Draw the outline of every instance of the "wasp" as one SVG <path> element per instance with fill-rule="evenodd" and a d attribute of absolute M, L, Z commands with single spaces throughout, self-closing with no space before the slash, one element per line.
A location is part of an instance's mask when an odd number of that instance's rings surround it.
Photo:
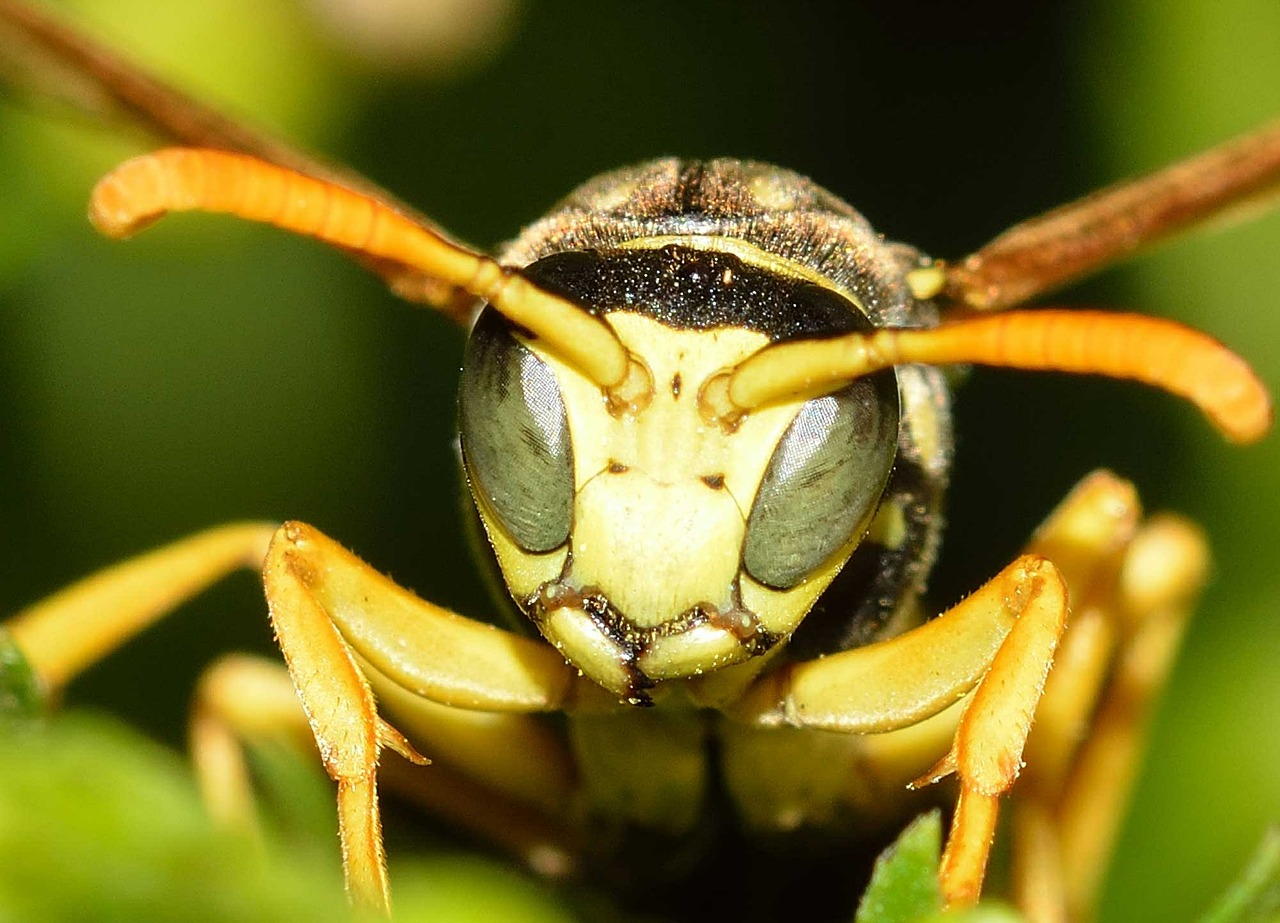
<path fill-rule="evenodd" d="M 792 173 L 743 161 L 661 161 L 605 177 L 582 190 L 494 261 L 453 243 L 365 184 L 251 137 L 224 138 L 222 127 L 190 137 L 168 128 L 180 141 L 252 155 L 172 151 L 130 164 L 98 187 L 93 214 L 109 233 L 125 233 L 164 211 L 195 206 L 280 223 L 347 249 L 400 292 L 468 316 L 475 296 L 491 305 L 474 327 L 461 388 L 462 453 L 482 532 L 514 601 L 548 644 L 482 631 L 402 595 L 309 526 L 227 528 L 153 558 L 169 597 L 186 596 L 180 561 L 210 575 L 265 556 L 274 624 L 339 791 L 349 878 L 358 897 L 378 907 L 387 903 L 371 770 L 381 746 L 417 760 L 416 751 L 376 713 L 364 681 L 371 679 L 391 715 L 403 690 L 446 705 L 517 712 L 499 731 L 556 767 L 563 748 L 520 712 L 563 708 L 575 714 L 571 747 L 597 813 L 615 824 L 682 828 L 702 799 L 700 773 L 690 792 L 654 794 L 668 775 L 634 757 L 702 738 L 706 712 L 730 716 L 715 738 L 737 806 L 759 828 L 811 827 L 848 807 L 839 800 L 762 788 L 749 777 L 773 746 L 800 761 L 790 728 L 881 732 L 910 726 L 960 700 L 974 745 L 945 747 L 899 782 L 960 772 L 961 798 L 942 879 L 953 903 L 974 897 L 999 796 L 1014 781 L 1030 716 L 1062 631 L 1066 597 L 1116 599 L 1102 575 L 1118 567 L 1107 543 L 1130 548 L 1128 529 L 1093 545 L 1096 561 L 1068 561 L 1072 516 L 1132 507 L 1122 483 L 1090 480 L 1016 564 L 944 617 L 907 632 L 939 539 L 940 508 L 952 442 L 946 382 L 936 366 L 985 363 L 1133 376 L 1188 395 L 1240 440 L 1259 437 L 1270 411 L 1249 371 L 1207 339 L 1167 324 L 1080 314 L 986 314 L 1026 300 L 1121 250 L 1122 237 L 1145 242 L 1177 226 L 1165 217 L 1133 235 L 1131 208 L 1086 237 L 1104 257 L 1043 244 L 1082 236 L 1037 223 L 950 267 L 880 241 L 845 204 Z M 129 629 L 120 619 L 76 652 L 59 622 L 37 609 L 12 624 L 14 635 L 49 685 Z M 1273 146 L 1265 134 L 1197 162 L 1193 174 L 1215 176 Z M 1169 567 L 1179 596 L 1196 585 L 1198 540 L 1179 532 L 1161 559 L 1184 554 L 1184 567 Z M 822 626 L 809 610 L 842 573 L 847 585 L 824 609 Z M 544 777 L 531 797 L 557 801 L 569 783 Z M 1140 189 L 1139 201 L 1178 201 L 1167 182 Z M 515 783 L 486 777 L 497 796 L 517 796 Z M 433 734 L 398 716 L 393 723 L 430 741 Z M 1012 689 L 985 709 L 982 689 Z M 1248 185 L 1223 194 L 1231 202 L 1258 191 Z M 342 621 L 368 595 L 378 604 Z M 246 681 L 233 673 L 210 696 Z M 922 652 L 948 650 L 942 669 Z M 834 697 L 864 689 L 869 703 Z M 535 827 L 531 833 L 556 844 L 558 833 Z M 424 639 L 420 621 L 444 634 Z M 1009 719 L 1013 732 L 986 729 Z M 224 730 L 211 714 L 208 735 Z"/>

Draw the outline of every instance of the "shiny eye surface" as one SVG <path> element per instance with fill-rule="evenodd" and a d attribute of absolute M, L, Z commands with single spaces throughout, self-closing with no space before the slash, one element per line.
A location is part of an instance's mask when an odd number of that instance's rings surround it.
<path fill-rule="evenodd" d="M 760 486 L 749 519 L 743 551 L 743 566 L 754 579 L 770 587 L 786 590 L 800 583 L 869 525 L 887 481 L 896 452 L 899 412 L 896 378 L 889 372 L 856 382 L 841 391 L 808 401 L 799 411 L 776 448 Z"/>
<path fill-rule="evenodd" d="M 514 337 L 505 321 L 493 309 L 485 308 L 467 343 L 459 390 L 459 426 L 464 460 L 475 493 L 483 498 L 511 539 L 524 550 L 536 553 L 549 551 L 567 542 L 571 524 L 573 488 L 572 450 L 563 399 L 552 370 Z"/>

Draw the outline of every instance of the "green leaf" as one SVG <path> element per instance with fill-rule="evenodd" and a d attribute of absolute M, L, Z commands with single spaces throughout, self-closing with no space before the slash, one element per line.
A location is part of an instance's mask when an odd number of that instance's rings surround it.
<path fill-rule="evenodd" d="M 921 816 L 911 823 L 895 842 L 877 859 L 870 883 L 855 916 L 855 923 L 914 923 L 940 913 L 943 899 L 937 882 L 941 843 L 941 815 L 936 810 Z"/>
<path fill-rule="evenodd" d="M 938 879 L 942 834 L 941 812 L 935 810 L 917 818 L 877 860 L 870 883 L 857 910 L 854 923 L 1020 923 L 1024 919 L 1011 908 L 997 902 L 987 902 L 963 911 L 945 911 Z"/>

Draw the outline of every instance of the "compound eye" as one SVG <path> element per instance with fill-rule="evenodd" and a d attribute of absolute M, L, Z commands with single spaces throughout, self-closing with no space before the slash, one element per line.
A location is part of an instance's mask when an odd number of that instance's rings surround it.
<path fill-rule="evenodd" d="M 573 487 L 572 450 L 563 399 L 552 369 L 513 336 L 508 325 L 497 312 L 487 307 L 474 327 L 467 344 L 459 390 L 459 426 L 464 459 L 473 488 L 483 498 L 511 539 L 525 551 L 539 553 L 557 548 L 567 541 L 571 525 Z"/>
<path fill-rule="evenodd" d="M 868 527 L 888 479 L 896 451 L 899 410 L 895 375 L 889 372 L 862 379 L 833 394 L 811 400 L 802 406 L 777 446 L 758 491 L 748 523 L 743 552 L 743 566 L 754 579 L 778 590 L 794 588 Z"/>

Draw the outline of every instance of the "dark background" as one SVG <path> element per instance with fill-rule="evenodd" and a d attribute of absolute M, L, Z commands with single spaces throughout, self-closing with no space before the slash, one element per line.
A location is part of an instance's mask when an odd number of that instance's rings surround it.
<path fill-rule="evenodd" d="M 432 69 L 417 52 L 408 68 L 360 57 L 301 0 L 214 0 L 176 5 L 79 2 L 77 19 L 195 92 L 365 173 L 464 238 L 488 246 L 511 236 L 576 184 L 602 170 L 661 154 L 742 156 L 777 162 L 811 176 L 861 209 L 883 233 L 942 257 L 964 254 L 1013 222 L 1122 176 L 1154 167 L 1272 117 L 1280 108 L 1280 10 L 1271 0 L 965 5 L 906 3 L 839 6 L 713 2 L 530 5 L 510 13 L 506 32 L 452 73 Z M 56 113 L 4 106 L 0 115 L 0 584 L 12 609 L 93 568 L 211 524 L 243 517 L 309 520 L 421 594 L 471 613 L 486 606 L 459 534 L 451 426 L 461 333 L 441 319 L 399 303 L 358 270 L 314 244 L 224 219 L 182 218 L 125 246 L 96 239 L 81 217 L 88 188 L 102 171 L 145 144 Z M 957 400 L 958 458 L 944 558 L 933 587 L 947 604 L 1000 568 L 1050 507 L 1088 470 L 1106 465 L 1137 481 L 1150 508 L 1179 508 L 1205 524 L 1217 555 L 1213 582 L 1164 705 L 1103 912 L 1106 920 L 1180 919 L 1203 907 L 1241 865 L 1266 824 L 1280 818 L 1280 577 L 1277 440 L 1244 451 L 1226 445 L 1194 411 L 1164 396 L 1119 383 L 978 371 Z M 1055 299 L 1145 311 L 1191 322 L 1241 350 L 1273 388 L 1280 382 L 1280 219 L 1274 214 L 1249 227 L 1195 236 Z M 239 574 L 91 672 L 68 697 L 114 711 L 163 739 L 179 742 L 192 681 L 216 651 L 271 645 L 255 580 Z"/>

